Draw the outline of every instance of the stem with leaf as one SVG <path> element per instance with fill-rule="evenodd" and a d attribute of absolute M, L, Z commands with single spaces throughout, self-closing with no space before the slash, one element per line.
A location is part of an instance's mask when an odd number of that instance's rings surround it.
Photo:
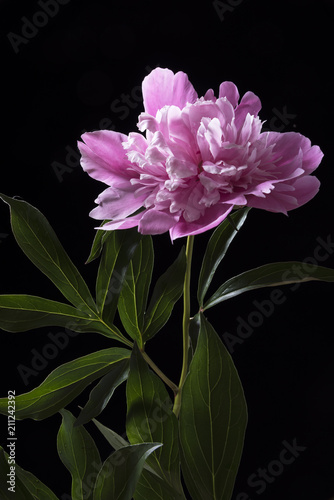
<path fill-rule="evenodd" d="M 155 372 L 165 383 L 168 386 L 172 389 L 175 395 L 178 393 L 179 389 L 158 367 L 142 348 L 140 351 L 143 357 L 148 364 Z"/>
<path fill-rule="evenodd" d="M 177 417 L 180 411 L 182 388 L 188 372 L 188 363 L 189 341 L 190 308 L 190 290 L 191 268 L 194 240 L 194 236 L 191 235 L 187 237 L 186 256 L 187 262 L 186 267 L 186 271 L 184 280 L 183 303 L 183 360 L 178 392 L 175 398 L 173 411 Z"/>

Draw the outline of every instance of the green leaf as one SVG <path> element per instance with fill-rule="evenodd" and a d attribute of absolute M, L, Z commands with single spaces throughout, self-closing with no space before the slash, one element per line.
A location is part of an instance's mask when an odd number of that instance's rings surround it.
<path fill-rule="evenodd" d="M 101 254 L 105 240 L 111 233 L 110 231 L 106 231 L 102 229 L 98 229 L 96 232 L 91 249 L 90 254 L 86 262 L 86 264 L 87 264 L 93 261 L 98 258 Z M 100 227 L 102 228 L 105 223 L 109 222 L 110 221 L 106 220 L 101 223 Z"/>
<path fill-rule="evenodd" d="M 118 307 L 121 320 L 126 331 L 137 343 L 141 348 L 143 344 L 142 339 L 142 335 L 144 323 L 144 316 L 147 303 L 148 294 L 151 281 L 154 259 L 154 253 L 152 240 L 151 236 L 144 236 L 141 241 L 131 261 L 128 269 L 127 278 L 125 282 L 119 298 Z"/>
<path fill-rule="evenodd" d="M 135 228 L 125 231 L 114 231 L 105 236 L 102 256 L 99 267 L 96 285 L 96 300 L 99 311 L 106 323 L 111 324 L 113 323 L 119 297 L 121 290 L 126 279 L 126 273 L 130 262 L 142 237 Z"/>
<path fill-rule="evenodd" d="M 61 410 L 62 421 L 57 438 L 57 448 L 60 459 L 71 474 L 72 478 L 72 486 L 71 490 L 72 496 L 72 500 L 93 500 L 93 493 L 97 478 L 102 465 L 100 455 L 96 446 L 91 436 L 83 426 L 74 427 L 75 418 L 68 410 Z"/>
<path fill-rule="evenodd" d="M 96 312 L 96 307 L 87 285 L 65 251 L 58 239 L 54 231 L 45 217 L 34 207 L 22 200 L 19 200 L 0 194 L 0 197 L 10 206 L 12 230 L 18 244 L 26 255 L 58 288 L 67 299 L 77 308 L 90 314 Z"/>
<path fill-rule="evenodd" d="M 213 233 L 208 243 L 203 260 L 198 283 L 198 290 L 197 294 L 200 307 L 203 306 L 204 299 L 218 266 L 225 255 L 232 241 L 237 234 L 237 230 L 234 228 L 240 229 L 244 223 L 250 209 L 248 208 L 243 208 L 231 214 L 232 224 L 228 218 L 222 222 Z"/>
<path fill-rule="evenodd" d="M 102 424 L 94 418 L 92 421 L 97 427 L 108 442 L 116 451 L 124 447 L 129 446 L 130 443 L 121 436 L 114 431 L 107 427 Z M 152 468 L 145 463 L 143 468 L 151 472 L 157 477 L 159 477 Z"/>
<path fill-rule="evenodd" d="M 134 500 L 148 500 L 146 499 L 155 500 L 186 500 L 186 497 L 182 494 L 176 493 L 170 485 L 165 481 L 164 481 L 144 468 L 137 485 L 136 490 L 134 496 Z"/>
<path fill-rule="evenodd" d="M 132 500 L 136 486 L 142 472 L 145 461 L 149 455 L 161 445 L 160 443 L 143 443 L 122 448 L 112 454 L 104 463 L 98 477 L 94 494 L 94 500 Z"/>
<path fill-rule="evenodd" d="M 35 296 L 25 295 L 0 295 L 0 328 L 10 332 L 21 332 L 45 326 L 59 326 L 64 327 L 68 330 L 79 332 L 92 332 L 99 333 L 107 337 L 115 339 L 129 345 L 129 342 L 120 332 L 115 325 L 108 326 L 98 318 L 78 310 L 69 305 Z"/>
<path fill-rule="evenodd" d="M 183 291 L 184 278 L 186 267 L 186 259 L 185 250 L 183 247 L 177 259 L 157 281 L 153 291 L 152 295 L 145 317 L 144 335 L 143 336 L 144 342 L 151 338 L 165 325 L 169 318 L 173 309 L 174 305 L 181 296 Z"/>
<path fill-rule="evenodd" d="M 89 397 L 89 400 L 78 417 L 75 425 L 82 425 L 88 422 L 101 413 L 108 403 L 117 387 L 127 379 L 129 370 L 129 359 L 124 359 L 115 363 L 110 371 L 106 374 L 92 390 Z"/>
<path fill-rule="evenodd" d="M 127 413 L 126 428 L 128 438 L 131 444 L 146 442 L 162 442 L 163 446 L 149 457 L 147 463 L 174 491 L 174 499 L 183 498 L 182 488 L 180 478 L 178 435 L 178 421 L 172 410 L 172 403 L 164 384 L 148 367 L 136 345 L 132 353 L 130 363 L 130 372 L 128 377 L 126 393 L 127 397 Z"/>
<path fill-rule="evenodd" d="M 15 470 L 16 476 L 25 486 L 32 495 L 34 499 L 39 500 L 58 500 L 55 494 L 44 484 L 31 473 L 23 469 L 16 464 L 15 465 Z M 7 459 L 8 461 L 8 455 L 6 454 Z"/>
<path fill-rule="evenodd" d="M 1 500 L 22 500 L 58 500 L 52 491 L 32 474 L 29 472 L 23 469 L 0 447 L 0 496 Z M 7 489 L 14 487 L 8 482 L 10 479 L 10 467 L 14 467 L 11 470 L 14 474 L 15 479 L 14 483 L 15 485 L 14 490 Z"/>
<path fill-rule="evenodd" d="M 23 295 L 0 295 L 0 327 L 6 331 L 15 332 L 21 332 L 44 326 L 66 326 L 75 324 L 79 331 L 92 321 L 90 316 L 73 308 L 72 306 L 35 296 Z"/>
<path fill-rule="evenodd" d="M 41 420 L 54 414 L 72 401 L 93 381 L 103 376 L 111 370 L 116 362 L 129 358 L 131 351 L 121 348 L 110 348 L 86 355 L 75 360 L 64 364 L 56 369 L 43 381 L 41 385 L 29 392 L 16 397 L 16 419 L 20 419 L 31 418 L 35 420 Z M 0 398 L 0 413 L 7 415 L 8 398 Z"/>
<path fill-rule="evenodd" d="M 181 500 L 186 498 L 182 495 L 177 495 L 174 489 L 161 478 L 146 462 L 144 465 L 143 471 L 138 482 L 134 496 L 135 500 Z M 115 432 L 94 419 L 92 420 L 112 447 L 116 450 L 129 445 L 129 442 Z"/>
<path fill-rule="evenodd" d="M 106 439 L 108 442 L 116 451 L 121 448 L 125 446 L 128 446 L 130 443 L 121 436 L 119 435 L 114 431 L 100 423 L 99 421 L 94 418 L 92 421 L 97 427 Z"/>
<path fill-rule="evenodd" d="M 16 470 L 17 476 L 20 480 L 28 489 L 32 494 L 33 498 L 36 500 L 58 500 L 54 493 L 44 484 L 31 473 L 22 469 L 16 465 Z"/>
<path fill-rule="evenodd" d="M 189 372 L 182 390 L 181 405 L 179 420 L 181 455 L 181 467 L 185 482 L 193 500 L 201 500 L 205 498 L 219 500 L 230 500 L 242 453 L 244 437 L 247 421 L 247 409 L 241 383 L 231 357 L 215 331 L 208 321 L 201 315 L 201 324 L 200 333 L 195 354 L 191 363 Z"/>
<path fill-rule="evenodd" d="M 334 269 L 316 266 L 311 270 L 305 270 L 305 265 L 301 262 L 290 261 L 292 262 L 282 262 L 267 264 L 242 273 L 230 279 L 220 286 L 217 290 L 204 305 L 204 310 L 247 291 L 265 287 L 274 287 L 288 284 L 312 281 L 317 281 L 334 282 Z"/>

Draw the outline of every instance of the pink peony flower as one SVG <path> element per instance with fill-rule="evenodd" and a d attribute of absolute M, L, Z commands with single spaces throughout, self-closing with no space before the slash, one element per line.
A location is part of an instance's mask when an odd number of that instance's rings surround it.
<path fill-rule="evenodd" d="M 94 219 L 110 220 L 103 229 L 124 229 L 136 226 L 142 234 L 159 234 L 169 231 L 172 240 L 184 236 L 198 234 L 215 227 L 225 219 L 235 206 L 248 206 L 283 213 L 301 206 L 313 198 L 318 191 L 320 183 L 316 177 L 309 175 L 318 167 L 323 155 L 318 146 L 311 146 L 310 140 L 298 133 L 261 132 L 262 123 L 258 116 L 261 105 L 259 98 L 251 92 L 247 92 L 240 101 L 237 87 L 232 82 L 223 82 L 220 86 L 218 99 L 211 88 L 203 97 L 199 97 L 184 72 L 173 73 L 170 69 L 156 68 L 144 79 L 142 87 L 145 111 L 139 116 L 138 129 L 146 135 L 134 132 L 127 135 L 107 130 L 84 134 L 78 145 L 82 156 L 81 165 L 90 176 L 110 186 L 96 199 L 97 206 L 90 214 Z"/>

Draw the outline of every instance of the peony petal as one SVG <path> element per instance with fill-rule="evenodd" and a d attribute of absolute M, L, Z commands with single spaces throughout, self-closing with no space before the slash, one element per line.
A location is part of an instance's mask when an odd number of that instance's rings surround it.
<path fill-rule="evenodd" d="M 189 128 L 185 123 L 183 119 L 183 112 L 175 105 L 165 107 L 156 114 L 159 116 L 159 129 L 164 136 L 167 143 L 174 153 L 176 147 L 179 155 L 190 158 L 193 158 L 196 145 L 194 136 Z M 184 155 L 185 151 L 187 151 L 188 155 Z"/>
<path fill-rule="evenodd" d="M 315 176 L 311 176 L 307 175 L 302 177 L 295 180 L 292 185 L 295 190 L 294 195 L 297 201 L 297 208 L 305 204 L 311 200 L 318 193 L 320 186 L 320 182 Z"/>
<path fill-rule="evenodd" d="M 277 164 L 283 165 L 288 162 L 299 154 L 303 137 L 301 134 L 294 132 L 278 133 L 280 132 L 267 132 L 266 143 L 266 147 L 273 145 L 273 156 L 272 160 Z"/>
<path fill-rule="evenodd" d="M 234 107 L 230 101 L 223 97 L 224 98 L 219 98 L 216 102 L 216 104 L 219 109 L 221 113 L 219 117 L 219 120 L 224 128 L 227 124 L 231 124 L 233 122 L 235 115 Z"/>
<path fill-rule="evenodd" d="M 81 162 L 82 168 L 93 178 L 102 182 L 116 186 L 125 186 L 128 182 L 130 176 L 126 169 L 130 165 L 127 159 L 122 143 L 128 139 L 124 134 L 114 132 L 114 131 L 105 130 L 82 134 L 83 143 L 78 141 L 78 147 L 82 155 Z"/>
<path fill-rule="evenodd" d="M 207 127 L 207 131 L 205 134 L 205 138 L 208 143 L 210 147 L 210 151 L 215 162 L 222 149 L 222 137 L 223 133 L 222 129 L 221 124 L 218 118 L 213 118 L 210 122 Z"/>
<path fill-rule="evenodd" d="M 126 218 L 127 219 L 111 221 L 105 224 L 104 224 L 102 228 L 100 227 L 94 228 L 96 229 L 111 230 L 123 229 L 127 229 L 132 228 L 138 226 L 141 217 L 144 212 L 142 212 L 134 216 Z"/>
<path fill-rule="evenodd" d="M 238 144 L 244 145 L 246 146 L 248 142 L 253 142 L 258 139 L 261 131 L 262 124 L 261 120 L 257 117 L 248 113 L 240 130 L 238 136 Z"/>
<path fill-rule="evenodd" d="M 321 150 L 318 146 L 312 146 L 308 138 L 302 136 L 304 140 L 301 141 L 301 146 L 303 154 L 303 159 L 302 166 L 306 173 L 312 173 L 319 165 L 324 155 Z"/>
<path fill-rule="evenodd" d="M 223 115 L 219 108 L 215 103 L 203 101 L 203 102 L 198 101 L 195 105 L 187 107 L 182 111 L 182 117 L 188 129 L 192 131 L 195 135 L 203 119 L 210 118 L 217 118 L 220 120 L 224 119 Z"/>
<path fill-rule="evenodd" d="M 266 143 L 267 147 L 273 145 L 273 155 L 272 160 L 275 164 L 276 167 L 275 172 L 278 178 L 285 179 L 294 176 L 297 169 L 302 168 L 305 173 L 312 173 L 319 165 L 323 156 L 323 154 L 318 146 L 311 147 L 309 140 L 299 133 L 291 132 L 282 133 L 272 132 L 268 132 Z"/>
<path fill-rule="evenodd" d="M 159 125 L 155 117 L 150 114 L 146 112 L 142 112 L 139 116 L 137 126 L 140 131 L 143 132 L 146 130 L 152 133 L 154 133 L 159 129 Z"/>
<path fill-rule="evenodd" d="M 219 88 L 219 98 L 224 97 L 226 97 L 230 103 L 231 103 L 234 108 L 237 106 L 240 96 L 239 95 L 238 89 L 235 84 L 229 81 L 222 82 Z"/>
<path fill-rule="evenodd" d="M 275 188 L 266 196 L 261 198 L 251 195 L 247 196 L 247 205 L 256 208 L 264 209 L 273 212 L 280 212 L 285 214 L 289 211 L 298 208 L 308 202 L 316 195 L 319 190 L 320 182 L 315 176 L 305 176 L 294 180 L 288 185 L 293 187 L 293 191 L 288 191 L 284 189 L 284 185 L 277 184 Z"/>
<path fill-rule="evenodd" d="M 204 100 L 208 101 L 212 101 L 214 102 L 216 101 L 216 97 L 215 97 L 213 89 L 208 89 L 204 96 Z"/>
<path fill-rule="evenodd" d="M 240 103 L 237 107 L 235 113 L 236 118 L 235 123 L 237 128 L 241 127 L 248 113 L 251 115 L 257 116 L 261 108 L 261 102 L 259 98 L 252 92 L 247 92 L 242 98 Z"/>
<path fill-rule="evenodd" d="M 102 192 L 95 201 L 99 205 L 90 212 L 90 216 L 95 219 L 101 220 L 108 219 L 121 219 L 126 217 L 142 207 L 147 196 L 148 195 L 136 196 L 136 187 L 129 184 L 127 190 L 115 189 L 111 187 Z"/>
<path fill-rule="evenodd" d="M 174 179 L 175 178 L 179 178 L 181 179 L 194 176 L 198 173 L 198 167 L 194 163 L 171 156 L 167 159 L 166 164 L 166 170 L 170 178 Z"/>
<path fill-rule="evenodd" d="M 161 212 L 157 210 L 152 209 L 145 212 L 140 221 L 138 227 L 139 232 L 143 234 L 160 234 L 164 233 L 177 223 L 179 217 L 170 214 L 165 212 Z"/>
<path fill-rule="evenodd" d="M 175 105 L 182 109 L 188 103 L 186 102 L 193 103 L 198 98 L 197 94 L 185 73 L 181 72 L 174 74 L 171 70 L 164 68 L 157 68 L 144 78 L 142 87 L 145 111 L 151 115 L 156 116 L 157 111 L 166 105 Z"/>
<path fill-rule="evenodd" d="M 147 141 L 143 135 L 136 132 L 131 132 L 128 136 L 126 142 L 123 142 L 123 147 L 125 150 L 132 149 L 130 150 L 135 150 L 144 154 L 148 146 L 148 145 Z"/>
<path fill-rule="evenodd" d="M 210 145 L 207 140 L 206 138 L 207 128 L 207 122 L 211 119 L 207 118 L 203 119 L 198 129 L 197 134 L 197 143 L 201 157 L 201 159 L 202 163 L 207 162 L 213 163 L 212 162 L 213 158 L 210 149 Z"/>
<path fill-rule="evenodd" d="M 233 209 L 233 205 L 229 205 L 217 204 L 207 209 L 204 215 L 195 221 L 190 223 L 183 221 L 178 222 L 175 226 L 170 229 L 170 236 L 172 241 L 178 238 L 190 235 L 196 235 L 211 229 L 219 225 L 227 216 Z"/>

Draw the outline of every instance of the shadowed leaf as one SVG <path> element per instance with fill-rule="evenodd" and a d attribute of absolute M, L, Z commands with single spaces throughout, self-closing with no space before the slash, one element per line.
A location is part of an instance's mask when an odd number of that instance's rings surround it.
<path fill-rule="evenodd" d="M 19 200 L 0 194 L 0 197 L 10 206 L 12 230 L 18 244 L 27 257 L 53 282 L 67 299 L 75 306 L 79 309 L 89 314 L 96 312 L 96 307 L 87 285 L 65 251 L 58 239 L 54 231 L 45 217 L 34 207 L 22 200 Z"/>
<path fill-rule="evenodd" d="M 78 417 L 75 425 L 82 425 L 88 422 L 100 414 L 107 405 L 117 387 L 124 382 L 127 378 L 129 370 L 129 359 L 124 359 L 115 363 L 111 369 L 99 382 L 92 390 L 89 397 L 89 400 Z"/>
<path fill-rule="evenodd" d="M 128 268 L 127 277 L 121 292 L 118 305 L 118 309 L 121 320 L 126 331 L 131 338 L 137 341 L 138 345 L 142 346 L 142 337 L 144 321 L 144 317 L 153 268 L 154 258 L 153 242 L 151 236 L 144 236 L 137 248 Z"/>
<path fill-rule="evenodd" d="M 23 469 L 0 447 L 0 496 L 1 500 L 58 500 L 55 494 L 44 484 L 31 473 Z M 14 479 L 12 486 L 10 482 L 10 467 L 14 467 Z"/>
<path fill-rule="evenodd" d="M 131 500 L 145 463 L 145 461 L 152 452 L 162 445 L 159 443 L 142 443 L 136 445 L 128 446 L 115 451 L 104 463 L 100 471 L 97 481 L 97 485 L 94 492 L 94 500 Z"/>
<path fill-rule="evenodd" d="M 179 425 L 181 452 L 181 467 L 185 482 L 193 500 L 201 500 L 205 498 L 219 500 L 230 500 L 241 457 L 247 420 L 247 411 L 242 386 L 230 355 L 209 322 L 201 314 L 200 321 L 200 332 L 195 353 L 191 362 L 189 372 L 182 390 L 181 406 L 179 420 Z"/>
<path fill-rule="evenodd" d="M 204 299 L 218 266 L 225 255 L 237 232 L 243 225 L 250 209 L 248 207 L 237 211 L 230 216 L 230 219 L 225 219 L 217 228 L 213 233 L 208 243 L 203 260 L 198 283 L 198 290 L 197 294 L 199 303 L 202 308 Z"/>
<path fill-rule="evenodd" d="M 302 262 L 290 261 L 292 262 L 282 262 L 267 264 L 242 273 L 230 279 L 220 286 L 217 290 L 204 305 L 204 310 L 214 306 L 219 303 L 234 297 L 247 291 L 265 287 L 275 287 L 288 284 L 312 281 L 317 281 L 334 282 L 334 270 L 320 266 L 316 266 L 309 272 L 305 272 L 303 266 Z"/>
<path fill-rule="evenodd" d="M 184 499 L 180 478 L 178 434 L 178 421 L 172 410 L 172 403 L 164 384 L 148 367 L 136 345 L 132 353 L 130 363 L 130 371 L 127 383 L 127 415 L 126 428 L 128 438 L 131 444 L 146 442 L 160 442 L 164 445 L 149 457 L 147 463 L 169 487 L 169 491 L 174 490 L 174 499 Z"/>
<path fill-rule="evenodd" d="M 183 291 L 184 278 L 186 267 L 186 261 L 185 250 L 183 247 L 178 257 L 175 261 L 157 281 L 153 291 L 152 295 L 145 317 L 144 336 L 143 334 L 144 341 L 146 341 L 154 336 L 167 322 L 172 312 L 174 305 L 181 296 Z"/>
<path fill-rule="evenodd" d="M 61 410 L 62 421 L 57 438 L 57 448 L 60 459 L 71 474 L 72 478 L 72 486 L 71 490 L 72 496 L 72 500 L 93 500 L 93 496 L 94 488 L 99 471 L 101 467 L 101 461 L 99 452 L 92 438 L 83 426 L 74 427 L 75 418 L 68 410 Z"/>
<path fill-rule="evenodd" d="M 108 373 L 113 367 L 114 363 L 130 358 L 130 351 L 122 348 L 110 348 L 92 353 L 65 364 L 57 368 L 43 381 L 41 385 L 29 392 L 16 397 L 16 419 L 20 419 L 31 418 L 35 420 L 41 420 L 54 414 L 72 401 L 92 382 Z M 7 415 L 8 407 L 8 398 L 0 398 L 0 413 Z"/>

